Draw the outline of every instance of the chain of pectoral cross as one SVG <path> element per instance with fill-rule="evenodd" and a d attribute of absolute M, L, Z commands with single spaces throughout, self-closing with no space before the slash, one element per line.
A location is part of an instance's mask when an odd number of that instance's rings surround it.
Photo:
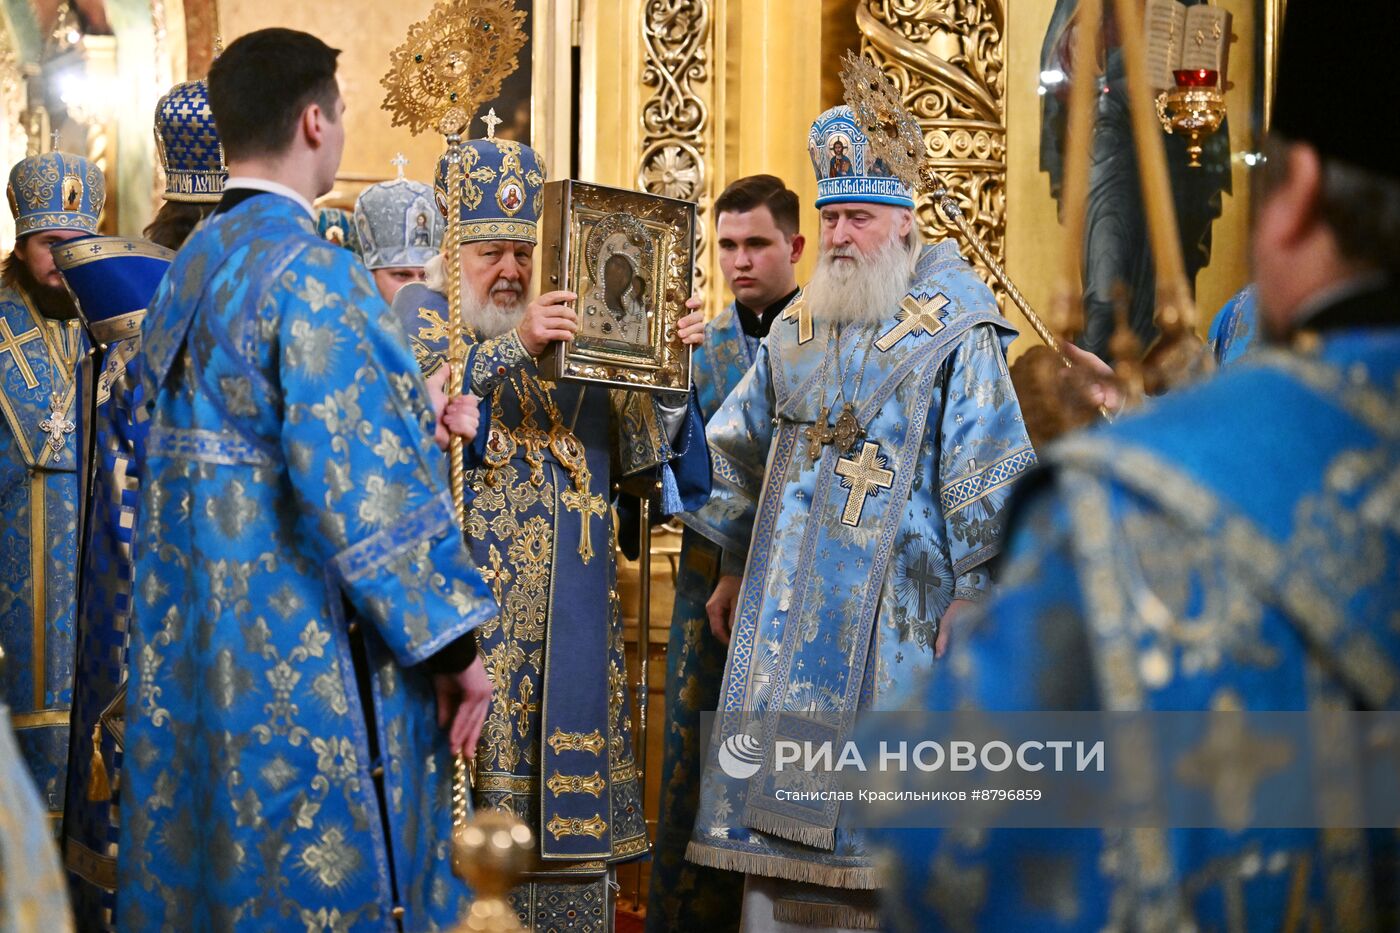
<path fill-rule="evenodd" d="M 814 461 L 820 459 L 824 446 L 835 444 L 839 452 L 847 452 L 866 433 L 857 416 L 860 393 L 868 362 L 871 355 L 876 331 L 872 327 L 852 393 L 839 414 L 834 425 L 829 420 L 838 402 L 845 398 L 845 387 L 848 371 L 860 349 L 860 339 L 856 340 L 849 357 L 843 364 L 841 360 L 841 337 L 845 325 L 837 325 L 830 333 L 828 345 L 834 347 L 837 366 L 836 386 L 830 406 L 825 403 L 826 391 L 822 395 L 822 402 L 817 421 L 806 430 L 809 457 Z"/>
<path fill-rule="evenodd" d="M 585 565 L 594 557 L 591 530 L 593 517 L 604 518 L 607 514 L 607 499 L 591 491 L 592 478 L 584 449 L 570 427 L 564 424 L 563 417 L 548 388 L 527 373 L 518 378 L 512 377 L 512 383 L 521 404 L 522 424 L 518 439 L 527 448 L 527 460 L 542 470 L 542 449 L 548 445 L 571 478 L 571 488 L 559 494 L 565 508 L 579 513 L 581 524 L 578 552 Z M 535 407 L 531 396 L 538 397 L 551 423 L 548 431 L 541 431 L 533 418 Z"/>

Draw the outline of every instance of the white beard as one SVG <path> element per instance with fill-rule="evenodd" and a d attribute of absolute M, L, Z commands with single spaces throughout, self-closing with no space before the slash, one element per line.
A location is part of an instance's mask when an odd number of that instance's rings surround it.
<path fill-rule="evenodd" d="M 462 311 L 464 322 L 483 340 L 497 337 L 515 328 L 523 317 L 528 301 L 523 288 L 514 304 L 503 308 L 488 296 L 480 298 L 473 293 L 468 285 L 463 282 Z M 448 292 L 444 259 L 440 254 L 431 258 L 425 266 L 425 285 L 430 289 L 444 295 Z"/>
<path fill-rule="evenodd" d="M 866 256 L 853 247 L 838 247 L 823 252 L 809 284 L 803 289 L 803 296 L 814 320 L 838 323 L 875 323 L 894 318 L 900 301 L 907 295 L 913 276 L 913 262 L 916 257 L 906 239 L 895 234 L 889 241 Z M 854 260 L 837 262 L 835 256 L 850 256 Z"/>
<path fill-rule="evenodd" d="M 503 308 L 488 296 L 484 299 L 479 298 L 469 290 L 464 288 L 462 299 L 463 322 L 474 331 L 480 339 L 487 340 L 500 336 L 515 328 L 522 320 L 528 301 L 522 290 L 518 299 L 509 307 Z"/>

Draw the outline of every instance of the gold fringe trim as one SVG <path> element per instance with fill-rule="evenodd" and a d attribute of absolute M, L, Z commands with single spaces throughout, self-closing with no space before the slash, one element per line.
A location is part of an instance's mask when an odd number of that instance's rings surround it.
<path fill-rule="evenodd" d="M 748 827 L 763 833 L 829 852 L 835 849 L 835 830 L 797 823 L 790 818 L 779 816 L 766 811 L 748 808 L 744 815 L 743 823 Z"/>
<path fill-rule="evenodd" d="M 687 846 L 686 859 L 700 866 L 749 874 L 754 874 L 829 887 L 858 890 L 873 890 L 881 886 L 874 867 L 841 867 L 825 865 L 794 859 L 733 850 L 715 848 L 693 840 Z"/>
<path fill-rule="evenodd" d="M 102 753 L 101 746 L 101 723 L 94 725 L 91 738 L 92 744 L 92 759 L 89 779 L 86 790 L 87 800 L 91 802 L 106 802 L 111 800 L 112 794 L 108 773 Z"/>
<path fill-rule="evenodd" d="M 827 904 L 790 900 L 777 900 L 773 906 L 773 919 L 777 922 L 824 928 L 875 930 L 884 929 L 879 909 L 869 909 L 845 905 Z"/>

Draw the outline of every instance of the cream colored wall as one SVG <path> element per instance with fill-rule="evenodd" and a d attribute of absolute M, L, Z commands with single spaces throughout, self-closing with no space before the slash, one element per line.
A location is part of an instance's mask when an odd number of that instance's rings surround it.
<path fill-rule="evenodd" d="M 393 176 L 391 161 L 400 150 L 409 158 L 408 177 L 430 184 L 443 144 L 441 138 L 428 133 L 413 138 L 404 127 L 391 128 L 389 115 L 379 108 L 385 92 L 378 82 L 387 70 L 390 52 L 404 41 L 409 25 L 425 17 L 433 5 L 432 0 L 343 0 L 295 3 L 284 0 L 219 0 L 219 15 L 225 44 L 252 30 L 278 25 L 310 32 L 342 51 L 339 67 L 340 85 L 347 104 L 346 147 L 337 188 L 331 198 L 352 198 L 366 183 Z"/>

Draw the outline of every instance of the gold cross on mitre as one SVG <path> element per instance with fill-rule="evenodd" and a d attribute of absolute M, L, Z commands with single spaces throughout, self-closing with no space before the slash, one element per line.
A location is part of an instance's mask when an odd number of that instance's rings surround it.
<path fill-rule="evenodd" d="M 922 304 L 912 296 L 906 296 L 900 304 L 897 324 L 875 342 L 875 347 L 885 353 L 910 334 L 935 334 L 945 326 L 938 312 L 949 304 L 949 300 L 942 294 L 938 294 Z"/>
<path fill-rule="evenodd" d="M 812 339 L 814 332 L 812 316 L 803 296 L 799 295 L 784 310 L 779 317 L 787 322 L 796 319 L 798 326 L 798 345 L 804 344 Z"/>
<path fill-rule="evenodd" d="M 397 180 L 401 181 L 405 180 L 405 169 L 409 162 L 406 156 L 400 151 L 390 162 L 394 165 L 397 171 Z"/>
<path fill-rule="evenodd" d="M 489 109 L 487 114 L 481 118 L 482 122 L 487 126 L 487 139 L 493 141 L 496 139 L 495 132 L 497 126 L 505 121 L 498 117 L 493 107 Z"/>
<path fill-rule="evenodd" d="M 18 367 L 28 389 L 36 388 L 39 382 L 27 358 L 21 348 L 25 344 L 42 338 L 40 329 L 36 327 L 18 336 L 14 335 L 7 320 L 0 316 L 0 354 L 9 353 Z"/>
<path fill-rule="evenodd" d="M 867 441 L 863 444 L 857 459 L 843 458 L 837 462 L 835 470 L 842 479 L 841 485 L 849 491 L 841 519 L 843 524 L 853 527 L 859 526 L 867 498 L 882 489 L 889 489 L 893 486 L 894 471 L 883 467 L 884 458 L 879 454 L 879 443 Z"/>

